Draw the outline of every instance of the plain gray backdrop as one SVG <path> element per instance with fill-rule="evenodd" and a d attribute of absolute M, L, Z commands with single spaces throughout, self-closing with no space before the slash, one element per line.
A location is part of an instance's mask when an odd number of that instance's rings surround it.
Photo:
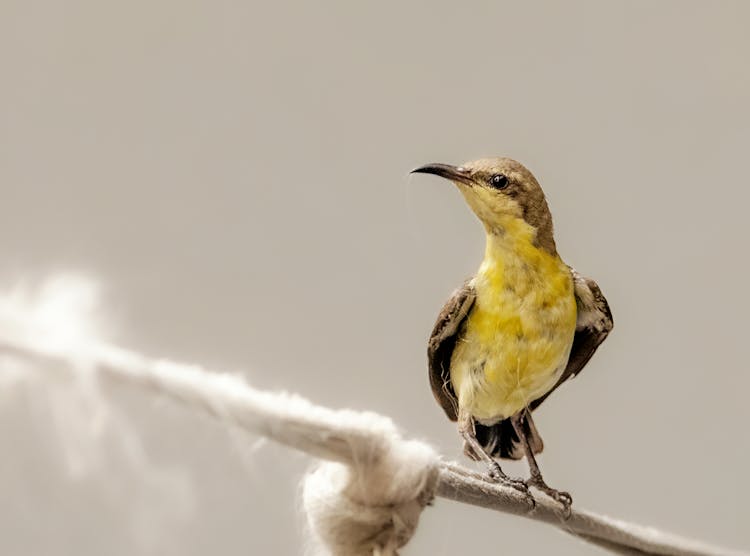
<path fill-rule="evenodd" d="M 432 398 L 427 381 L 425 341 L 445 298 L 478 266 L 483 250 L 482 229 L 451 184 L 407 173 L 427 161 L 457 163 L 487 155 L 509 155 L 531 167 L 547 193 L 563 258 L 599 282 L 613 309 L 616 329 L 581 375 L 548 399 L 535 418 L 547 446 L 540 462 L 550 484 L 572 491 L 576 505 L 738 547 L 750 548 L 748 390 L 748 147 L 750 139 L 750 5 L 743 2 L 258 2 L 2 0 L 0 9 L 0 286 L 71 270 L 85 272 L 101 281 L 113 341 L 148 353 L 243 372 L 254 386 L 295 391 L 325 405 L 375 410 L 394 417 L 408 435 L 427 440 L 449 457 L 461 457 L 459 437 Z M 305 456 L 232 433 L 209 419 L 125 388 L 107 394 L 143 440 L 144 455 L 182 495 L 127 468 L 127 461 L 73 477 L 62 460 L 55 425 L 39 413 L 34 391 L 7 397 L 0 409 L 0 552 L 10 555 L 299 554 L 304 546 L 296 484 L 310 462 Z M 599 551 L 546 526 L 440 500 L 427 510 L 405 554 L 595 554 Z M 511 464 L 512 473 L 526 473 L 525 464 Z"/>

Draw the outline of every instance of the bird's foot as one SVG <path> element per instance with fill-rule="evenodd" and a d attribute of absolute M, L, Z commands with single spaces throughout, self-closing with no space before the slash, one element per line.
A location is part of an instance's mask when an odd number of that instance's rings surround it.
<path fill-rule="evenodd" d="M 572 497 L 568 492 L 556 490 L 548 486 L 541 477 L 531 477 L 526 483 L 527 487 L 533 487 L 542 492 L 554 500 L 562 506 L 565 519 L 567 519 L 571 516 Z"/>
<path fill-rule="evenodd" d="M 514 479 L 505 474 L 497 462 L 493 462 L 489 464 L 488 475 L 489 480 L 499 483 L 512 488 L 520 492 L 525 498 L 531 507 L 532 511 L 536 506 L 536 502 L 529 488 L 529 486 L 524 480 Z"/>

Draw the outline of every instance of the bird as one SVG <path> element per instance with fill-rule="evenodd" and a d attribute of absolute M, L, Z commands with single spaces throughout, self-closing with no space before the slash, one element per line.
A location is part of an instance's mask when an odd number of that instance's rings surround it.
<path fill-rule="evenodd" d="M 450 296 L 436 320 L 427 347 L 429 378 L 434 397 L 450 420 L 457 422 L 466 455 L 488 465 L 488 478 L 519 490 L 535 505 L 530 486 L 557 501 L 569 515 L 572 502 L 570 493 L 552 488 L 545 481 L 535 458 L 544 446 L 531 414 L 559 386 L 579 374 L 614 326 L 609 304 L 595 281 L 582 275 L 562 260 L 556 248 L 551 214 L 540 183 L 526 167 L 509 157 L 482 158 L 459 166 L 434 162 L 417 168 L 411 173 L 432 174 L 453 182 L 485 229 L 485 254 L 477 272 Z M 511 478 L 501 469 L 498 459 L 518 460 L 526 457 L 530 477 L 524 480 Z"/>

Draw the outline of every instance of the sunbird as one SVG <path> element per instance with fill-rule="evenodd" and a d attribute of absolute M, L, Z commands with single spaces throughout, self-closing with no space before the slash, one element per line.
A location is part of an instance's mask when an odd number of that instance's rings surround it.
<path fill-rule="evenodd" d="M 489 478 L 522 491 L 533 502 L 529 487 L 534 487 L 559 502 L 567 513 L 573 501 L 570 494 L 547 486 L 534 456 L 542 451 L 544 445 L 532 419 L 532 412 L 561 384 L 578 374 L 614 327 L 610 308 L 598 285 L 569 266 L 559 256 L 554 239 L 552 218 L 541 186 L 529 170 L 511 158 L 485 158 L 457 166 L 435 163 L 416 168 L 412 173 L 433 174 L 452 181 L 486 230 L 486 246 L 483 260 L 476 274 L 453 293 L 439 314 L 428 343 L 429 378 L 435 398 L 450 420 L 457 422 L 467 456 L 489 464 Z M 504 473 L 496 459 L 527 459 L 531 476 L 526 480 L 512 479 Z"/>

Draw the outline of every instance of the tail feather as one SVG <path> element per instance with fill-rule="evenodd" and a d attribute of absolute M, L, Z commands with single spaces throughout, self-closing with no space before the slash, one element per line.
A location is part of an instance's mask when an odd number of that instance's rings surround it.
<path fill-rule="evenodd" d="M 477 440 L 492 457 L 517 460 L 523 458 L 524 454 L 520 440 L 509 418 L 490 426 L 476 424 L 475 428 Z M 543 442 L 536 428 L 529 412 L 528 412 L 522 426 L 534 455 L 543 451 Z M 469 457 L 475 457 L 471 453 Z"/>

